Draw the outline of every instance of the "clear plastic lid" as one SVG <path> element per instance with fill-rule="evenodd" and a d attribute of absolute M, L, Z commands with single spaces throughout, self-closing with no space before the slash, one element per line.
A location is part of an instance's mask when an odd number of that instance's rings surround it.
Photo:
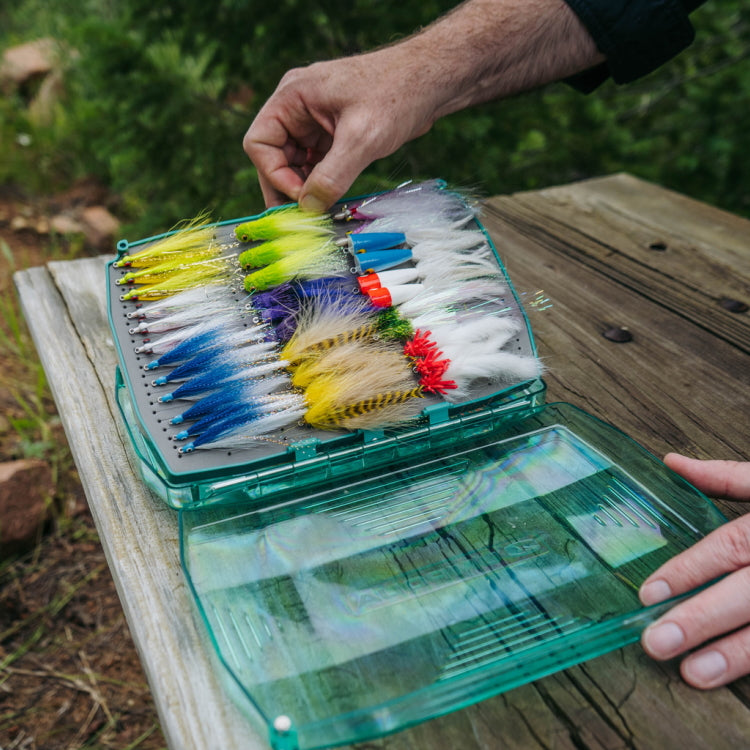
<path fill-rule="evenodd" d="M 240 688 L 249 711 L 266 722 L 274 747 L 318 748 L 375 737 L 454 710 L 631 642 L 665 606 L 642 608 L 636 594 L 641 583 L 656 567 L 725 521 L 712 503 L 622 433 L 567 404 L 554 404 L 500 419 L 488 431 L 451 424 L 455 439 L 438 450 L 415 452 L 410 460 L 364 473 L 352 482 L 293 486 L 261 510 L 227 506 L 181 512 L 183 565 L 221 660 Z"/>

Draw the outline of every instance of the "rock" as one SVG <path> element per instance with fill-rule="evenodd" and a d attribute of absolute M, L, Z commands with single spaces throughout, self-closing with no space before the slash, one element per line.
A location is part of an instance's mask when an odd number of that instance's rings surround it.
<path fill-rule="evenodd" d="M 0 63 L 0 83 L 9 88 L 17 88 L 28 82 L 32 78 L 44 76 L 52 70 L 57 56 L 57 44 L 55 40 L 50 38 L 42 38 L 9 48 L 4 51 Z"/>
<path fill-rule="evenodd" d="M 48 464 L 40 460 L 25 459 L 0 463 L 0 559 L 28 550 L 36 543 L 40 530 L 47 519 L 49 502 L 54 492 L 51 469 Z"/>
<path fill-rule="evenodd" d="M 49 226 L 50 230 L 58 234 L 63 235 L 78 234 L 83 233 L 83 227 L 77 220 L 67 214 L 61 213 L 52 217 L 49 221 Z"/>
<path fill-rule="evenodd" d="M 104 206 L 90 206 L 83 209 L 80 214 L 80 220 L 86 237 L 89 243 L 96 248 L 102 250 L 108 248 L 119 230 L 120 224 L 117 218 L 110 213 Z"/>
<path fill-rule="evenodd" d="M 83 234 L 88 244 L 99 250 L 110 250 L 114 237 L 119 232 L 120 222 L 106 207 L 99 205 L 76 208 L 56 214 L 49 219 L 49 230 L 61 235 Z"/>
<path fill-rule="evenodd" d="M 49 204 L 51 209 L 59 212 L 84 206 L 101 205 L 108 203 L 109 195 L 106 187 L 93 177 L 87 176 L 76 180 L 70 187 L 51 198 Z"/>
<path fill-rule="evenodd" d="M 55 70 L 46 75 L 42 81 L 36 94 L 30 102 L 28 108 L 29 120 L 37 126 L 49 126 L 54 122 L 58 107 L 64 92 L 63 77 L 61 71 Z"/>
<path fill-rule="evenodd" d="M 10 226 L 11 230 L 17 232 L 29 228 L 29 223 L 28 219 L 21 215 L 17 215 L 12 218 L 10 222 Z"/>

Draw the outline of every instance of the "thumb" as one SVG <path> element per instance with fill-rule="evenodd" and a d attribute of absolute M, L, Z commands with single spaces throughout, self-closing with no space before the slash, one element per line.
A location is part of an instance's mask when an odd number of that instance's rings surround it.
<path fill-rule="evenodd" d="M 331 147 L 322 160 L 313 168 L 302 187 L 298 200 L 302 209 L 317 212 L 326 210 L 344 195 L 364 169 L 376 159 L 378 155 L 366 142 L 360 129 L 346 128 L 340 123 L 335 133 Z"/>

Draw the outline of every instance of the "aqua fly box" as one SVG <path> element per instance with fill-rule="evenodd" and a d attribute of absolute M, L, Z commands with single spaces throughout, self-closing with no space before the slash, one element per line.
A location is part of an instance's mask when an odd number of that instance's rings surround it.
<path fill-rule="evenodd" d="M 704 496 L 620 431 L 568 404 L 544 404 L 543 378 L 516 379 L 476 378 L 467 396 L 446 399 L 424 392 L 414 418 L 382 429 L 322 430 L 297 420 L 247 446 L 181 452 L 172 415 L 185 407 L 160 398 L 143 344 L 149 334 L 132 333 L 141 300 L 121 299 L 126 268 L 114 261 L 107 268 L 110 321 L 119 355 L 117 396 L 146 484 L 180 513 L 182 566 L 235 696 L 251 717 L 265 725 L 273 748 L 321 748 L 378 737 L 449 712 L 638 640 L 642 629 L 669 605 L 643 608 L 636 595 L 643 580 L 660 565 L 726 520 Z M 482 302 L 482 315 L 510 315 L 520 322 L 503 349 L 527 358 L 536 354 L 527 318 L 496 251 L 475 216 L 462 228 L 483 233 L 504 292 Z M 236 228 L 258 216 L 212 225 L 214 242 L 228 248 L 237 242 Z M 248 297 L 235 271 L 223 281 L 242 309 Z M 164 236 L 118 246 L 119 259 L 159 242 Z M 332 232 L 339 241 L 359 225 L 355 222 L 334 222 Z M 332 213 L 349 211 L 361 198 L 339 204 Z"/>

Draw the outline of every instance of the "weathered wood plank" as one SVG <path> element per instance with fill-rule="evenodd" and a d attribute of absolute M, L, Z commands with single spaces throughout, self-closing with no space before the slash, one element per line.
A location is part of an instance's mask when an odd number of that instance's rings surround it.
<path fill-rule="evenodd" d="M 68 261 L 58 261 L 50 262 L 47 267 L 55 285 L 62 296 L 67 312 L 76 332 L 77 337 L 84 347 L 86 356 L 93 367 L 108 397 L 114 393 L 114 366 L 117 360 L 106 313 L 105 263 L 109 259 L 106 255 L 98 258 L 72 262 Z"/>
<path fill-rule="evenodd" d="M 519 290 L 532 292 L 542 286 L 555 303 L 551 310 L 531 316 L 541 355 L 547 363 L 550 399 L 570 401 L 619 426 L 657 454 L 672 448 L 703 455 L 746 456 L 749 433 L 746 418 L 750 367 L 742 350 L 742 318 L 732 315 L 719 340 L 694 309 L 704 291 L 691 289 L 684 300 L 677 290 L 666 302 L 656 294 L 662 276 L 679 288 L 682 269 L 639 268 L 644 238 L 636 238 L 640 211 L 670 249 L 684 240 L 678 230 L 671 234 L 663 218 L 684 215 L 693 202 L 650 185 L 645 199 L 640 182 L 620 175 L 609 180 L 492 200 L 485 219 Z M 51 265 L 51 276 L 40 269 L 18 275 L 19 289 L 75 454 L 131 628 L 139 647 L 171 747 L 262 747 L 266 743 L 249 728 L 222 691 L 219 666 L 198 639 L 202 630 L 179 569 L 175 514 L 145 490 L 127 462 L 132 458 L 115 410 L 112 386 L 115 356 L 106 319 L 102 259 Z M 729 689 L 700 693 L 683 685 L 674 664 L 656 665 L 635 645 L 366 746 L 403 750 L 439 746 L 476 750 L 501 746 L 510 750 L 530 748 L 740 747 L 750 732 L 750 712 Z M 703 245 L 692 258 L 691 275 L 714 274 L 712 284 L 720 281 L 717 269 L 734 265 L 739 292 L 750 276 L 741 261 L 745 256 L 745 222 L 697 204 L 687 226 Z M 617 345 L 604 339 L 600 333 L 610 324 L 626 325 L 635 333 L 633 342 Z M 590 206 L 606 195 L 606 222 Z M 704 222 L 713 222 L 712 234 L 725 240 L 722 245 L 706 239 Z M 546 211 L 554 203 L 555 218 L 551 224 Z M 560 206 L 564 191 L 569 209 Z"/>
<path fill-rule="evenodd" d="M 750 359 L 738 348 L 676 312 L 666 309 L 641 289 L 635 289 L 610 274 L 608 264 L 595 265 L 573 253 L 561 252 L 557 238 L 537 229 L 536 221 L 546 227 L 542 212 L 548 202 L 542 197 L 527 225 L 511 220 L 514 197 L 503 199 L 502 211 L 494 211 L 497 201 L 491 201 L 485 223 L 502 252 L 517 289 L 530 292 L 542 286 L 553 302 L 553 308 L 541 314 L 529 311 L 541 355 L 548 367 L 549 399 L 569 401 L 618 426 L 658 455 L 672 448 L 705 457 L 748 458 L 750 427 L 744 415 L 750 414 Z M 589 692 L 575 676 L 581 670 L 596 682 L 606 686 L 601 701 L 591 692 L 591 703 L 610 716 L 617 685 L 638 685 L 632 696 L 627 696 L 627 726 L 639 729 L 625 746 L 662 747 L 698 746 L 727 747 L 740 746 L 748 731 L 747 708 L 731 691 L 742 697 L 748 691 L 748 679 L 737 682 L 732 689 L 702 695 L 682 684 L 675 665 L 653 665 L 635 645 L 565 672 L 585 692 Z M 733 719 L 743 727 L 739 732 L 713 727 L 711 720 L 713 701 L 728 701 Z M 606 340 L 601 333 L 612 325 L 626 325 L 634 335 L 633 341 L 621 345 Z M 713 261 L 697 253 L 690 271 L 700 278 Z M 667 737 L 654 719 L 661 712 L 665 723 L 680 721 L 679 729 Z M 606 236 L 606 230 L 589 217 L 589 232 Z M 744 511 L 745 507 L 719 503 L 731 516 Z M 573 199 L 569 222 L 578 225 L 578 209 Z M 614 657 L 623 659 L 624 669 L 610 669 Z M 680 693 L 680 710 L 668 696 Z M 729 318 L 733 326 L 743 326 L 743 319 Z M 626 715 L 624 707 L 615 703 L 617 715 Z M 526 204 L 534 202 L 534 193 L 523 196 Z M 671 244 L 671 235 L 665 230 L 660 236 Z M 622 213 L 630 210 L 623 198 Z M 661 678 L 655 677 L 655 671 L 664 670 Z M 741 283 L 750 277 L 738 274 Z M 727 338 L 734 341 L 732 329 Z"/>
<path fill-rule="evenodd" d="M 114 352 L 106 347 L 107 333 L 103 327 L 101 261 L 89 259 L 54 266 L 62 287 L 73 292 L 63 298 L 47 270 L 39 268 L 17 273 L 15 278 L 26 317 L 53 392 L 131 631 L 154 695 L 164 734 L 172 748 L 258 748 L 266 746 L 222 690 L 219 666 L 205 639 L 179 564 L 176 515 L 147 491 L 132 470 L 129 453 L 116 430 L 111 383 L 115 362 Z M 102 370 L 108 374 L 105 388 L 91 363 L 87 347 Z"/>
<path fill-rule="evenodd" d="M 669 246 L 677 237 L 697 242 L 696 250 L 707 259 L 734 270 L 743 281 L 741 288 L 747 288 L 750 271 L 749 237 L 750 221 L 705 203 L 625 173 L 585 180 L 536 192 L 542 197 L 571 195 L 579 205 L 588 205 L 593 209 L 603 203 L 620 215 L 637 231 L 640 226 L 656 230 L 650 241 L 664 241 Z M 689 276 L 692 268 L 686 268 L 683 272 Z M 693 260 L 691 254 L 686 260 Z"/>
<path fill-rule="evenodd" d="M 711 333 L 750 353 L 750 315 L 731 313 L 720 304 L 727 297 L 750 305 L 750 222 L 626 175 L 621 175 L 538 191 L 494 198 L 488 201 L 488 209 L 523 234 L 555 250 L 560 257 L 568 256 L 585 266 L 611 278 L 642 296 L 693 321 Z M 665 250 L 653 250 L 653 246 L 664 246 Z"/>
<path fill-rule="evenodd" d="M 233 706 L 221 678 L 223 667 L 216 661 L 186 586 L 179 562 L 179 542 L 175 513 L 147 491 L 137 475 L 136 460 L 129 447 L 113 395 L 116 357 L 107 321 L 103 275 L 104 258 L 50 264 L 50 274 L 39 268 L 17 274 L 16 281 L 31 328 L 61 414 L 131 631 L 142 659 L 169 746 L 177 750 L 208 747 L 239 748 L 267 747 L 267 743 Z M 382 741 L 413 750 L 438 745 L 448 732 L 466 750 L 488 750 L 497 746 L 492 738 L 483 738 L 472 728 L 490 708 L 471 707 L 457 717 L 444 717 Z M 558 737 L 568 734 L 565 725 L 549 709 L 531 687 L 525 703 L 534 717 L 535 732 Z M 508 750 L 547 746 L 533 743 L 516 710 L 497 697 L 492 712 L 498 727 L 518 725 L 517 741 L 506 741 Z"/>
<path fill-rule="evenodd" d="M 558 252 L 554 242 L 544 242 L 538 237 L 530 237 L 491 211 L 485 217 L 485 224 L 504 249 L 510 275 L 519 290 L 532 291 L 542 286 L 554 305 L 543 313 L 529 312 L 541 356 L 548 369 L 549 399 L 569 401 L 618 426 L 658 456 L 671 449 L 730 458 L 745 456 L 750 438 L 748 421 L 736 417 L 750 408 L 750 372 L 747 355 L 688 320 L 624 286 L 573 257 Z M 634 336 L 632 341 L 618 344 L 604 338 L 603 333 L 609 326 L 626 326 Z"/>
<path fill-rule="evenodd" d="M 651 661 L 637 644 L 618 650 L 566 671 L 566 675 L 580 692 L 614 725 L 622 728 L 623 748 L 705 748 L 713 750 L 728 750 L 747 746 L 747 739 L 750 734 L 750 717 L 747 707 L 728 689 L 705 692 L 696 691 L 681 680 L 674 663 L 658 664 Z"/>
<path fill-rule="evenodd" d="M 200 654 L 206 642 L 195 642 L 203 632 L 179 570 L 177 530 L 173 512 L 151 497 L 134 474 L 132 453 L 124 445 L 113 395 L 113 372 L 116 360 L 109 333 L 101 290 L 102 259 L 51 265 L 57 289 L 42 268 L 19 274 L 17 284 L 23 300 L 44 299 L 44 305 L 25 310 L 53 388 L 116 583 L 171 747 L 178 748 L 215 746 L 201 744 L 210 725 L 218 723 L 223 734 L 220 748 L 252 747 L 242 717 L 236 717 L 216 676 L 221 670 L 212 655 Z M 502 696 L 383 740 L 384 747 L 430 748 L 450 736 L 464 749 L 495 748 L 499 734 L 508 750 L 548 746 L 551 737 L 557 747 L 575 748 L 568 723 L 556 716 L 532 685 L 515 692 L 514 703 Z M 185 716 L 200 724 L 197 728 Z"/>

